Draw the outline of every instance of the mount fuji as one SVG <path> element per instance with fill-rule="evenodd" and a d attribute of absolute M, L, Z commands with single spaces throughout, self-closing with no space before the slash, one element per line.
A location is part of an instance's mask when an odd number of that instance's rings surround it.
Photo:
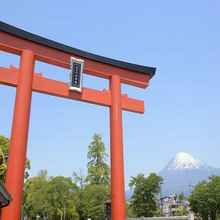
<path fill-rule="evenodd" d="M 190 154 L 182 152 L 181 152 L 176 154 L 176 155 L 159 174 L 163 179 L 163 183 L 161 187 L 163 196 L 175 193 L 179 194 L 180 193 L 184 193 L 184 195 L 189 195 L 195 185 L 199 182 L 203 180 L 207 180 L 209 176 L 216 175 L 220 175 L 220 169 L 208 166 L 207 164 L 199 160 L 194 158 Z"/>

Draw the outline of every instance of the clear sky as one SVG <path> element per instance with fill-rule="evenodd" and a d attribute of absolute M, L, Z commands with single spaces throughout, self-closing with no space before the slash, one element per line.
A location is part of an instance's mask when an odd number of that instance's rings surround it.
<path fill-rule="evenodd" d="M 219 155 L 220 151 L 220 103 L 218 99 L 220 92 L 220 12 L 220 2 L 216 0 L 187 0 L 183 1 L 169 0 L 158 0 L 120 1 L 116 0 L 106 1 L 64 1 L 54 1 L 50 0 L 40 1 L 32 1 L 24 0 L 16 1 L 9 0 L 1 2 L 0 15 L 0 20 L 54 40 L 101 55 L 143 65 L 156 66 L 157 70 L 156 76 L 152 79 L 149 90 L 145 90 L 123 86 L 123 91 L 127 92 L 130 96 L 144 99 L 146 106 L 145 114 L 123 113 L 124 125 L 124 137 L 126 180 L 131 176 L 141 172 L 146 174 L 152 171 L 159 171 L 178 151 L 185 151 L 215 167 L 220 167 Z M 86 160 L 87 147 L 94 133 L 101 133 L 109 152 L 109 117 L 107 108 L 87 104 L 34 93 L 32 102 L 31 121 L 28 149 L 28 156 L 31 161 L 32 167 L 31 174 L 35 174 L 41 169 L 48 169 L 50 175 L 72 175 L 73 170 L 86 170 Z M 0 90 L 0 133 L 10 137 L 11 122 L 15 95 L 15 89 L 1 85 Z M 68 71 L 48 65 L 37 63 L 35 68 L 46 76 L 64 81 L 68 81 Z M 90 77 L 85 77 L 85 86 L 103 89 L 108 86 L 106 81 Z M 18 64 L 18 58 L 0 52 L 0 65 Z"/>

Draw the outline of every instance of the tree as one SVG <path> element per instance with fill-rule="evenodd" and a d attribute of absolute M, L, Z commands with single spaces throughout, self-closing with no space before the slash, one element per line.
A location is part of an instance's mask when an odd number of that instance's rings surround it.
<path fill-rule="evenodd" d="M 0 136 L 0 181 L 3 182 L 4 182 L 7 169 L 8 152 L 9 148 L 9 143 L 10 143 L 9 139 L 1 135 Z M 25 171 L 25 175 L 24 173 L 25 180 L 29 177 L 30 163 L 30 162 L 27 158 L 26 162 Z"/>
<path fill-rule="evenodd" d="M 67 219 L 78 220 L 79 216 L 76 210 L 76 204 L 78 201 L 78 187 L 73 183 L 71 178 L 60 176 L 55 177 L 51 178 L 48 184 L 48 192 L 47 190 L 48 196 L 48 201 L 53 211 L 53 219 L 56 220 L 61 219 L 65 220 Z"/>
<path fill-rule="evenodd" d="M 25 184 L 24 203 L 24 216 L 31 220 L 35 220 L 36 216 L 40 216 L 40 220 L 46 219 L 51 220 L 79 220 L 79 215 L 76 209 L 76 205 L 78 201 L 78 187 L 73 182 L 71 178 L 59 176 L 57 177 L 48 177 L 46 171 L 41 171 L 38 176 L 30 178 Z"/>
<path fill-rule="evenodd" d="M 216 220 L 218 212 L 219 214 L 220 212 L 220 177 L 218 176 L 212 176 L 214 177 L 210 177 L 208 181 L 203 181 L 196 185 L 189 198 L 190 206 L 193 212 L 195 213 L 204 220 L 209 220 L 207 219 Z"/>
<path fill-rule="evenodd" d="M 181 202 L 183 202 L 185 198 L 184 193 L 183 192 L 178 195 L 178 200 Z"/>
<path fill-rule="evenodd" d="M 82 196 L 82 206 L 83 214 L 82 219 L 86 219 L 90 218 L 93 220 L 98 220 L 105 219 L 105 204 L 109 197 L 109 195 L 108 188 L 107 188 L 102 184 L 98 185 L 92 184 L 88 185 L 87 185 L 84 190 Z"/>
<path fill-rule="evenodd" d="M 73 172 L 73 179 L 75 183 L 79 188 L 78 199 L 78 201 L 76 205 L 77 211 L 79 214 L 79 216 L 80 220 L 81 220 L 85 219 L 83 217 L 84 212 L 83 208 L 82 201 L 84 190 L 86 186 L 86 177 L 84 176 L 82 171 L 80 169 L 78 173 L 77 172 Z"/>
<path fill-rule="evenodd" d="M 88 148 L 88 152 L 87 156 L 88 160 L 87 169 L 88 169 L 88 173 L 87 177 L 84 177 L 81 171 L 79 173 L 73 172 L 73 177 L 75 182 L 79 188 L 79 193 L 77 205 L 77 210 L 80 216 L 80 220 L 87 220 L 87 218 L 91 218 L 95 220 L 98 219 L 104 219 L 105 211 L 105 204 L 109 196 L 109 167 L 106 161 L 107 157 L 104 144 L 100 135 L 96 134 L 93 137 L 93 139 Z"/>
<path fill-rule="evenodd" d="M 105 150 L 105 146 L 100 135 L 96 134 L 93 137 L 93 139 L 89 146 L 87 157 L 88 157 L 88 175 L 87 179 L 90 184 L 100 184 L 109 185 L 110 176 L 109 175 L 109 167 L 106 161 L 107 157 L 107 154 Z"/>
<path fill-rule="evenodd" d="M 52 209 L 48 201 L 48 182 L 49 180 L 46 171 L 40 171 L 38 175 L 29 179 L 25 182 L 24 193 L 24 194 L 23 215 L 28 217 L 28 219 L 36 219 L 37 215 L 41 217 L 42 219 L 46 217 L 50 217 L 52 214 Z"/>
<path fill-rule="evenodd" d="M 126 209 L 127 217 L 130 218 L 135 218 L 135 213 L 134 215 L 133 210 L 130 204 L 128 203 L 130 202 L 126 202 Z"/>
<path fill-rule="evenodd" d="M 105 219 L 105 204 L 109 197 L 109 184 L 110 180 L 109 171 L 109 167 L 107 163 L 107 155 L 104 144 L 100 135 L 95 134 L 88 148 L 88 152 L 87 156 L 88 160 L 87 168 L 89 173 L 85 179 L 81 173 L 74 173 L 74 180 L 79 184 L 80 190 L 79 199 L 77 209 L 80 214 L 80 219 L 85 220 L 88 218 L 95 220 Z"/>
<path fill-rule="evenodd" d="M 187 207 L 182 206 L 184 205 L 179 205 L 181 206 L 178 206 L 175 210 L 173 214 L 175 215 L 173 216 L 183 216 L 188 214 L 188 212 L 186 208 Z"/>
<path fill-rule="evenodd" d="M 0 181 L 4 181 L 7 168 L 8 151 L 9 141 L 9 139 L 1 135 L 0 136 Z"/>
<path fill-rule="evenodd" d="M 160 186 L 162 182 L 162 178 L 153 173 L 152 173 L 147 177 L 146 177 L 142 174 L 137 175 L 136 177 L 132 177 L 129 186 L 133 188 L 133 194 L 131 198 L 130 205 L 136 217 L 152 217 L 157 210 L 157 202 L 156 204 L 157 196 L 160 191 Z"/>

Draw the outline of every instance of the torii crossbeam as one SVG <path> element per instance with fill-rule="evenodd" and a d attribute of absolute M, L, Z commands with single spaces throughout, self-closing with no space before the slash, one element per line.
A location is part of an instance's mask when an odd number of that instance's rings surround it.
<path fill-rule="evenodd" d="M 32 92 L 34 91 L 46 94 L 90 103 L 110 107 L 110 127 L 111 171 L 111 191 L 112 213 L 112 220 L 126 220 L 125 203 L 124 168 L 122 126 L 122 110 L 140 113 L 144 113 L 144 102 L 129 97 L 125 94 L 121 94 L 121 83 L 129 84 L 141 88 L 146 88 L 150 80 L 155 73 L 156 69 L 152 67 L 141 66 L 120 61 L 96 55 L 70 47 L 22 30 L 2 22 L 0 22 L 0 50 L 21 56 L 20 57 L 20 65 L 18 69 L 14 67 L 0 67 L 0 83 L 6 85 L 16 87 L 16 95 L 12 128 L 9 150 L 8 166 L 5 185 L 12 197 L 12 201 L 10 205 L 2 210 L 1 220 L 20 220 L 21 216 L 21 211 L 23 188 L 27 144 Z M 69 85 L 66 83 L 46 78 L 41 74 L 34 72 L 34 66 L 36 61 L 41 61 L 50 64 L 70 69 L 70 57 L 75 57 L 84 60 L 84 73 L 104 78 L 110 81 L 110 86 L 108 90 L 101 91 L 89 88 L 82 88 L 81 93 L 69 90 Z"/>

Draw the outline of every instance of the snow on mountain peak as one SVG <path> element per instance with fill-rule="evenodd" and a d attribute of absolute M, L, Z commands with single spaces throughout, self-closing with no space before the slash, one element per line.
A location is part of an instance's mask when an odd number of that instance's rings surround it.
<path fill-rule="evenodd" d="M 184 152 L 181 152 L 177 153 L 174 159 L 170 161 L 167 168 L 168 170 L 187 169 L 197 169 L 201 167 L 203 165 L 202 162 L 194 158 L 189 154 Z"/>

